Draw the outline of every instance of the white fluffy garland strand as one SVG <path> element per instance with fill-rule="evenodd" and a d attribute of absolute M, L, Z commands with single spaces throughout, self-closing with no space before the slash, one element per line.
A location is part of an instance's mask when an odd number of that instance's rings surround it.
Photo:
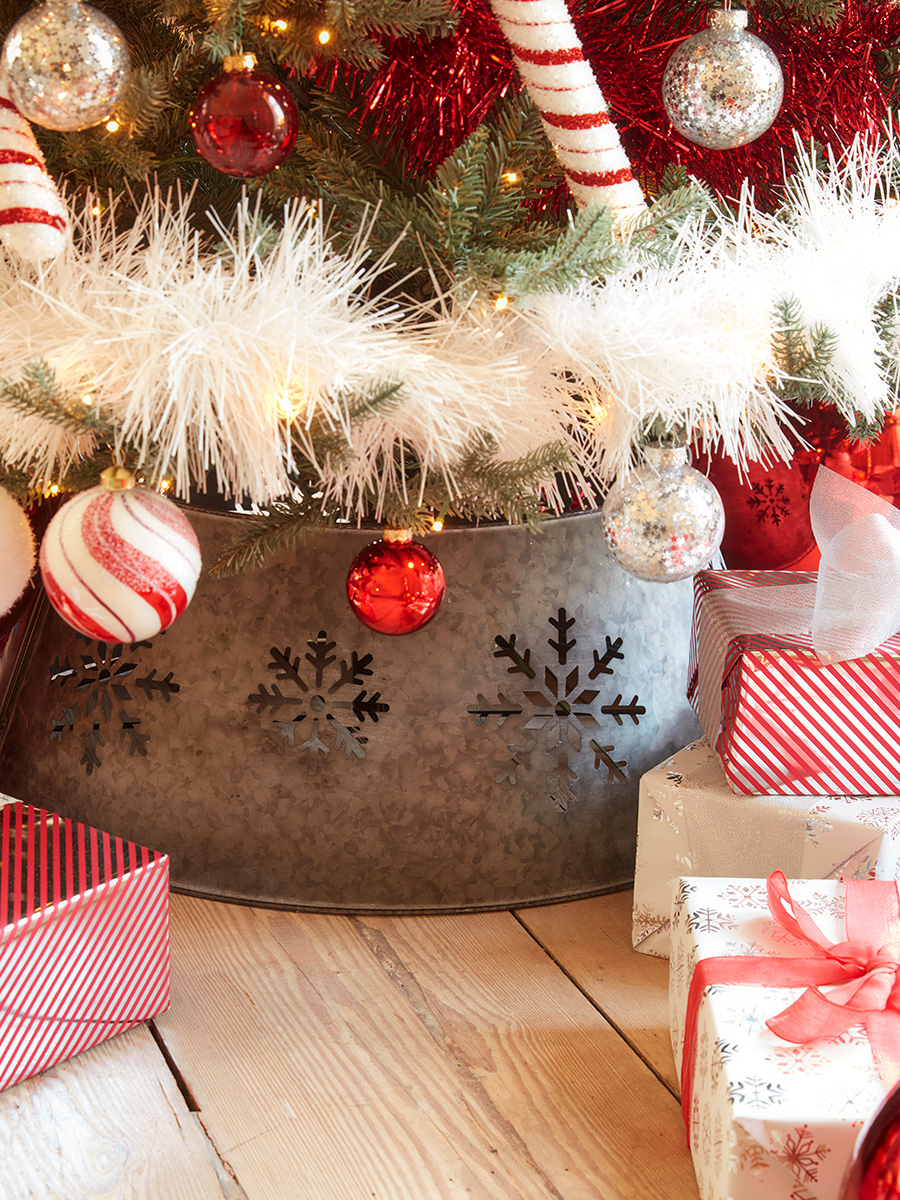
<path fill-rule="evenodd" d="M 900 148 L 892 137 L 876 144 L 857 138 L 838 156 L 829 150 L 827 165 L 822 169 L 812 148 L 798 144 L 794 173 L 788 185 L 784 211 L 774 215 L 756 209 L 749 187 L 742 197 L 745 220 L 767 245 L 771 287 L 798 300 L 805 325 L 823 325 L 837 336 L 836 352 L 825 379 L 839 405 L 851 396 L 853 408 L 867 420 L 876 420 L 896 405 L 892 374 L 882 361 L 885 347 L 877 328 L 876 305 L 897 288 L 900 277 L 900 204 L 888 194 L 886 183 L 900 159 Z"/>
<path fill-rule="evenodd" d="M 594 457 L 588 471 L 604 479 L 620 478 L 627 471 L 642 431 L 660 419 L 670 430 L 681 426 L 743 465 L 769 451 L 786 458 L 792 453 L 783 428 L 793 417 L 769 385 L 781 376 L 773 351 L 775 298 L 764 246 L 744 235 L 743 225 L 724 224 L 712 235 L 701 219 L 685 224 L 677 257 L 670 267 L 650 267 L 616 276 L 604 284 L 586 283 L 573 292 L 536 297 L 529 306 L 536 336 L 544 342 L 547 354 L 576 381 L 572 391 L 581 423 L 590 430 L 589 451 Z"/>
<path fill-rule="evenodd" d="M 298 451 L 313 463 L 323 494 L 364 514 L 365 495 L 379 497 L 404 482 L 397 466 L 401 446 L 454 492 L 461 458 L 475 434 L 494 438 L 500 460 L 513 460 L 549 442 L 569 444 L 576 478 L 614 479 L 627 471 L 639 435 L 653 422 L 687 429 L 742 463 L 770 451 L 791 453 L 783 428 L 791 416 L 770 386 L 779 376 L 772 348 L 777 301 L 796 295 L 806 322 L 824 321 L 837 334 L 838 352 L 831 367 L 835 396 L 851 394 L 855 409 L 870 417 L 893 405 L 896 362 L 877 335 L 876 308 L 900 283 L 900 215 L 879 190 L 894 145 L 873 150 L 857 145 L 821 173 L 803 156 L 785 214 L 758 213 L 748 190 L 736 215 L 685 223 L 672 266 L 626 270 L 616 278 L 538 297 L 499 312 L 489 306 L 424 315 L 372 294 L 371 283 L 387 264 L 369 260 L 364 228 L 349 252 L 337 254 L 315 209 L 300 200 L 288 207 L 274 246 L 263 253 L 257 218 L 246 204 L 218 252 L 207 250 L 191 227 L 188 198 L 149 197 L 130 229 L 117 231 L 114 211 L 77 217 L 74 244 L 53 264 L 32 265 L 0 252 L 0 378 L 17 379 L 27 364 L 46 359 L 64 388 L 89 400 L 117 431 L 155 461 L 158 479 L 169 476 L 182 497 L 214 471 L 223 490 L 263 505 L 289 492 Z M 92 446 L 50 422 L 0 407 L 0 459 L 46 478 Z M 389 409 L 354 424 L 349 421 L 347 399 L 392 384 L 402 385 Z M 347 436 L 353 453 L 334 462 L 324 458 L 312 424 Z"/>
<path fill-rule="evenodd" d="M 541 403 L 517 360 L 496 355 L 491 329 L 449 316 L 425 325 L 393 304 L 360 299 L 383 264 L 368 265 L 364 235 L 347 256 L 330 249 L 323 222 L 304 201 L 289 206 L 275 249 L 262 257 L 247 205 L 234 232 L 223 232 L 224 253 L 205 252 L 189 221 L 189 199 L 148 198 L 130 229 L 118 233 L 113 216 L 82 213 L 73 248 L 55 264 L 35 274 L 9 258 L 0 259 L 0 376 L 14 379 L 28 362 L 47 360 L 64 388 L 90 397 L 99 413 L 146 454 L 156 449 L 158 476 L 172 476 L 175 493 L 184 496 L 214 470 L 223 489 L 263 504 L 288 492 L 294 463 L 292 430 L 315 462 L 316 448 L 305 435 L 314 419 L 353 438 L 354 461 L 339 470 L 319 462 L 324 482 L 335 496 L 358 498 L 376 475 L 376 458 L 403 441 L 428 470 L 449 475 L 474 431 L 483 431 L 503 442 L 513 458 L 536 445 L 527 408 Z M 6 460 L 50 473 L 80 449 L 49 423 L 0 412 L 0 452 Z M 401 404 L 390 415 L 349 429 L 345 397 L 394 382 L 402 384 Z M 564 434 L 543 421 L 542 442 Z"/>

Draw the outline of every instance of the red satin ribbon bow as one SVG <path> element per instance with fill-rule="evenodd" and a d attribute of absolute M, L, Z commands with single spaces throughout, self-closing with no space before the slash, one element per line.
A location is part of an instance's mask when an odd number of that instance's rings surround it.
<path fill-rule="evenodd" d="M 782 1039 L 799 1044 L 837 1036 L 853 1026 L 864 1023 L 881 1079 L 888 1085 L 900 1078 L 900 895 L 895 881 L 845 880 L 847 941 L 831 944 L 803 908 L 790 897 L 785 876 L 781 871 L 772 873 L 767 882 L 768 906 L 776 922 L 800 941 L 798 957 L 726 956 L 703 959 L 695 966 L 688 997 L 681 1076 L 683 1114 L 689 1135 L 699 1007 L 705 988 L 718 984 L 750 984 L 772 987 L 806 986 L 807 990 L 784 1011 L 767 1021 L 767 1026 Z M 827 995 L 818 989 L 825 984 L 837 984 Z"/>

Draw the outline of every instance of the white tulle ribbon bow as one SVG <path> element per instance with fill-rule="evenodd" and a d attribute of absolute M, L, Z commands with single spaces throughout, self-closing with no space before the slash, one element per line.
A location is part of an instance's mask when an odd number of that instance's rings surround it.
<path fill-rule="evenodd" d="M 811 525 L 821 554 L 811 627 L 814 649 L 824 664 L 862 657 L 900 630 L 900 511 L 875 494 L 826 468 L 820 467 L 814 483 L 810 504 Z"/>
<path fill-rule="evenodd" d="M 819 467 L 810 498 L 811 525 L 821 554 L 817 582 L 730 589 L 713 594 L 728 620 L 728 627 L 720 629 L 713 659 L 718 671 L 723 667 L 731 636 L 764 633 L 778 637 L 811 636 L 815 651 L 823 665 L 863 657 L 900 630 L 900 512 L 883 499 L 827 468 Z"/>

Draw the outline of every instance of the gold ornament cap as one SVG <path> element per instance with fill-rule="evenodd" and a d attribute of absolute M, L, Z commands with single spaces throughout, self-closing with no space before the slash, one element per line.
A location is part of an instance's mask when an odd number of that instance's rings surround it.
<path fill-rule="evenodd" d="M 255 69 L 257 65 L 257 58 L 252 52 L 243 53 L 226 56 L 223 65 L 225 72 L 230 73 L 245 71 L 251 71 Z"/>
<path fill-rule="evenodd" d="M 389 527 L 384 529 L 383 540 L 390 543 L 404 543 L 411 542 L 413 538 L 412 530 L 405 528 Z"/>
<path fill-rule="evenodd" d="M 133 473 L 127 468 L 123 466 L 110 466 L 101 473 L 100 481 L 101 485 L 105 490 L 114 491 L 131 490 L 137 485 Z"/>

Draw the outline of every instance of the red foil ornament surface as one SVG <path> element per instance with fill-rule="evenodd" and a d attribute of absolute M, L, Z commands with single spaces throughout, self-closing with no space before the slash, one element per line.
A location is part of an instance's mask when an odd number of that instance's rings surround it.
<path fill-rule="evenodd" d="M 226 71 L 206 85 L 199 94 L 189 114 L 189 122 L 196 150 L 210 164 L 224 174 L 243 178 L 263 176 L 273 170 L 287 158 L 295 144 L 299 125 L 298 111 L 292 96 L 282 84 L 272 77 L 247 65 L 256 61 L 251 54 L 226 59 Z"/>
<path fill-rule="evenodd" d="M 900 1200 L 900 1083 L 889 1092 L 860 1132 L 851 1158 L 846 1169 L 837 1200 Z"/>
<path fill-rule="evenodd" d="M 443 570 L 438 560 L 425 546 L 413 541 L 408 534 L 404 539 L 387 535 L 384 540 L 375 542 L 363 549 L 352 562 L 347 579 L 348 600 L 357 617 L 370 628 L 383 634 L 398 635 L 411 633 L 423 627 L 438 611 L 444 598 L 446 584 Z"/>
<path fill-rule="evenodd" d="M 900 1117 L 896 1117 L 886 1129 L 874 1150 L 863 1175 L 858 1194 L 860 1200 L 900 1200 Z"/>

